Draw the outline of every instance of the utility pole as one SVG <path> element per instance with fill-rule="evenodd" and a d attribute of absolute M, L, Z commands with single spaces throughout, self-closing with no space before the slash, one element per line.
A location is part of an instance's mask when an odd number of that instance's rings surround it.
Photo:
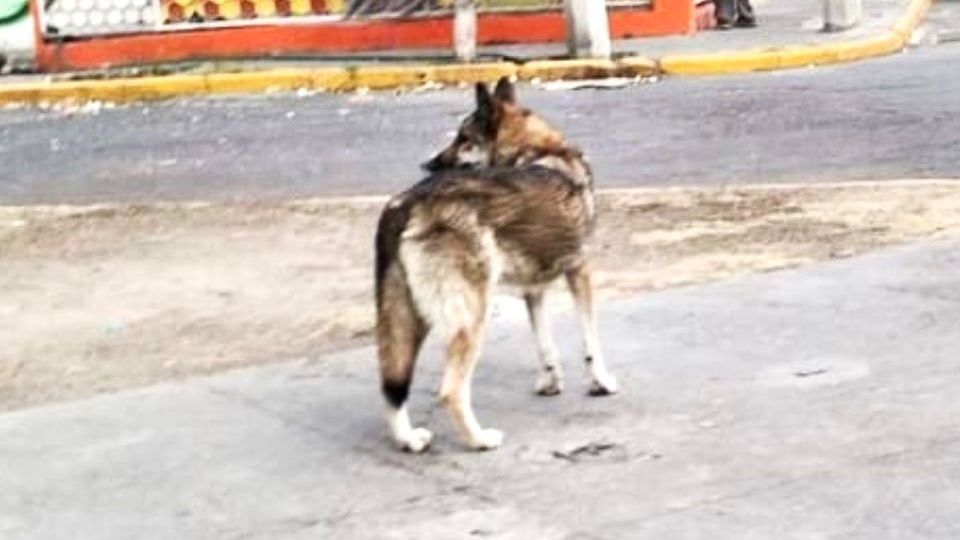
<path fill-rule="evenodd" d="M 844 30 L 852 27 L 859 23 L 862 13 L 862 0 L 824 0 L 824 25 L 823 29 L 828 32 Z"/>
<path fill-rule="evenodd" d="M 453 33 L 454 43 L 454 51 L 457 60 L 463 62 L 472 62 L 476 57 L 476 35 L 477 19 L 476 0 L 455 0 L 454 5 Z"/>
<path fill-rule="evenodd" d="M 608 59 L 611 54 L 611 45 L 606 4 L 606 0 L 565 0 L 565 13 L 567 24 L 567 40 L 569 53 L 572 57 L 587 58 Z"/>

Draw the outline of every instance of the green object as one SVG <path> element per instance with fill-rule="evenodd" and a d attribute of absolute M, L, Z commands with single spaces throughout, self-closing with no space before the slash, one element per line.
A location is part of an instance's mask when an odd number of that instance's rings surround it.
<path fill-rule="evenodd" d="M 18 18 L 28 10 L 28 0 L 0 0 L 0 23 L 8 22 Z"/>

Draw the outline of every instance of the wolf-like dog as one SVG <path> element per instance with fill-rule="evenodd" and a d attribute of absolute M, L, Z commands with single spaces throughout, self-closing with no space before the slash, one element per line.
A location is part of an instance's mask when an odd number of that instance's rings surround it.
<path fill-rule="evenodd" d="M 452 143 L 423 166 L 434 173 L 389 201 L 380 216 L 375 242 L 376 334 L 382 389 L 388 405 L 388 421 L 393 438 L 402 449 L 419 453 L 429 446 L 433 433 L 411 424 L 406 404 L 418 351 L 431 328 L 440 332 L 447 353 L 439 399 L 449 410 L 467 446 L 480 450 L 497 448 L 504 437 L 499 430 L 482 428 L 471 406 L 471 379 L 481 350 L 493 292 L 499 281 L 521 288 L 537 342 L 541 367 L 534 390 L 541 395 L 559 394 L 563 387 L 559 355 L 550 333 L 544 305 L 545 290 L 555 279 L 564 278 L 575 300 L 584 337 L 585 359 L 591 376 L 590 395 L 615 394 L 618 382 L 606 369 L 599 343 L 591 281 L 584 246 L 595 224 L 593 174 L 581 151 L 567 142 L 562 134 L 539 116 L 518 104 L 512 82 L 501 78 L 492 94 L 484 83 L 476 85 L 476 109 L 462 123 Z"/>

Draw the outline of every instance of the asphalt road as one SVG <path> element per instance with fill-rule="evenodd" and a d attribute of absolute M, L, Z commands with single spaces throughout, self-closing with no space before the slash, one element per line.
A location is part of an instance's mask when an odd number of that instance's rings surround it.
<path fill-rule="evenodd" d="M 854 65 L 727 77 L 670 80 L 617 90 L 550 91 L 521 87 L 521 98 L 563 128 L 592 158 L 602 187 L 774 182 L 804 182 L 915 177 L 960 177 L 960 43 L 917 48 L 905 54 Z M 447 140 L 448 133 L 472 104 L 469 88 L 396 95 L 390 91 L 358 95 L 276 96 L 180 100 L 76 114 L 25 109 L 0 111 L 0 204 L 20 204 L 125 200 L 259 198 L 398 191 L 419 178 L 418 163 Z"/>

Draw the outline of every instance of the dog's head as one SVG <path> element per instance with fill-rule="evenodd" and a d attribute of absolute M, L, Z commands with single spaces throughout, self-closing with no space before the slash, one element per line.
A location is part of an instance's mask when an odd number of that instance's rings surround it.
<path fill-rule="evenodd" d="M 484 83 L 476 83 L 476 109 L 462 121 L 452 143 L 423 165 L 424 169 L 432 172 L 449 169 L 483 167 L 498 165 L 512 165 L 526 153 L 566 146 L 562 134 L 537 115 L 517 103 L 515 86 L 504 76 L 497 83 L 492 94 Z"/>

